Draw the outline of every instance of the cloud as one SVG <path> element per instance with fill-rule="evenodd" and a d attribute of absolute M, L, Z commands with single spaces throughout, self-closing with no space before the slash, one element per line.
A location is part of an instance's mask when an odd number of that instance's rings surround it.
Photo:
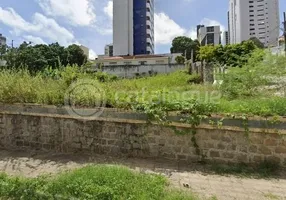
<path fill-rule="evenodd" d="M 155 13 L 155 17 L 154 15 L 155 21 L 155 43 L 160 44 L 170 44 L 174 37 L 178 36 L 187 34 L 185 29 L 181 27 L 167 15 L 165 13 L 161 12 L 162 13 Z"/>
<path fill-rule="evenodd" d="M 35 13 L 32 18 L 32 19 L 31 23 L 23 19 L 19 14 L 15 12 L 13 8 L 10 8 L 4 9 L 0 7 L 0 23 L 2 23 L 12 28 L 14 28 L 13 29 L 12 33 L 18 35 L 22 34 L 24 32 L 35 37 L 40 37 L 45 38 L 53 42 L 58 42 L 63 45 L 68 45 L 74 42 L 75 39 L 73 33 L 68 30 L 65 28 L 60 26 L 54 19 L 48 18 L 45 16 L 39 13 Z"/>
<path fill-rule="evenodd" d="M 26 41 L 28 42 L 32 42 L 34 44 L 47 44 L 42 38 L 33 36 L 31 35 L 27 35 L 23 36 Z"/>
<path fill-rule="evenodd" d="M 103 8 L 105 9 L 103 9 L 105 14 L 110 17 L 111 20 L 113 17 L 113 1 L 108 1 L 107 5 Z"/>
<path fill-rule="evenodd" d="M 219 22 L 218 21 L 207 18 L 205 18 L 199 23 L 204 25 L 207 26 L 220 26 L 220 28 L 222 32 L 226 30 L 225 26 L 223 25 Z"/>
<path fill-rule="evenodd" d="M 75 26 L 88 26 L 94 23 L 96 19 L 96 15 L 94 11 L 94 7 L 91 0 L 36 0 L 45 13 L 46 14 L 50 16 L 57 17 L 62 17 L 66 19 L 71 24 Z"/>
<path fill-rule="evenodd" d="M 94 59 L 98 57 L 96 53 L 95 54 L 95 50 L 94 52 L 91 48 L 89 51 L 89 59 L 92 60 L 96 60 Z"/>

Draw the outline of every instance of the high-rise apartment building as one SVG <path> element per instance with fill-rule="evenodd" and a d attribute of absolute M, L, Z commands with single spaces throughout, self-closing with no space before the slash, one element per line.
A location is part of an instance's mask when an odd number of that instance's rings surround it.
<path fill-rule="evenodd" d="M 109 57 L 113 56 L 113 44 L 108 44 L 107 46 L 106 44 L 104 51 L 104 55 Z"/>
<path fill-rule="evenodd" d="M 229 43 L 229 32 L 228 31 L 224 31 L 223 35 L 224 41 L 224 45 L 228 45 Z"/>
<path fill-rule="evenodd" d="M 279 9 L 279 0 L 229 0 L 229 31 L 230 43 L 233 44 L 240 43 L 253 37 L 258 38 L 266 47 L 275 46 L 278 44 L 278 39 L 280 30 Z"/>
<path fill-rule="evenodd" d="M 124 55 L 131 55 L 150 54 L 154 54 L 154 0 L 114 0 L 113 3 L 113 56 Z"/>
<path fill-rule="evenodd" d="M 202 46 L 209 45 L 217 45 L 221 44 L 221 35 L 220 26 L 209 26 L 205 27 L 204 25 L 198 25 L 197 28 L 197 37 L 199 41 Z"/>

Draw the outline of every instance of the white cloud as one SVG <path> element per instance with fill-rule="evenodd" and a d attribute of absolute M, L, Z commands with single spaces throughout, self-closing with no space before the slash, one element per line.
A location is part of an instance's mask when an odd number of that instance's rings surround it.
<path fill-rule="evenodd" d="M 220 26 L 220 28 L 222 32 L 226 30 L 224 25 L 223 25 L 219 22 L 218 21 L 207 18 L 205 18 L 199 23 L 204 25 L 207 26 Z"/>
<path fill-rule="evenodd" d="M 31 35 L 27 35 L 23 36 L 26 41 L 28 42 L 32 42 L 34 44 L 47 44 L 42 38 L 33 36 Z"/>
<path fill-rule="evenodd" d="M 111 18 L 110 19 L 114 18 L 113 17 L 113 1 L 108 1 L 107 5 L 104 7 L 104 13 Z"/>
<path fill-rule="evenodd" d="M 197 39 L 197 32 L 196 28 L 192 27 L 194 28 L 192 28 L 188 31 L 186 35 L 192 39 L 194 40 Z"/>
<path fill-rule="evenodd" d="M 155 13 L 155 42 L 158 44 L 170 44 L 174 37 L 175 38 L 177 36 L 184 35 L 186 34 L 186 30 L 180 26 L 168 16 L 164 13 Z"/>
<path fill-rule="evenodd" d="M 62 27 L 53 19 L 48 18 L 40 13 L 36 13 L 34 14 L 31 22 L 29 22 L 25 20 L 11 8 L 3 9 L 0 6 L 0 23 L 2 22 L 4 24 L 14 29 L 11 32 L 17 35 L 23 34 L 21 33 L 24 32 L 30 34 L 28 35 L 33 35 L 35 37 L 40 37 L 45 38 L 53 42 L 58 42 L 63 45 L 67 45 L 73 43 L 75 38 L 74 37 L 73 33 L 68 30 L 67 29 Z"/>
<path fill-rule="evenodd" d="M 40 6 L 47 15 L 55 17 L 63 17 L 67 19 L 69 23 L 75 26 L 86 26 L 90 25 L 94 23 L 96 19 L 96 16 L 94 11 L 94 7 L 91 0 L 37 0 Z"/>
<path fill-rule="evenodd" d="M 94 52 L 91 48 L 89 51 L 89 59 L 92 60 L 96 60 L 94 59 L 98 57 L 96 53 L 95 54 L 95 50 Z"/>

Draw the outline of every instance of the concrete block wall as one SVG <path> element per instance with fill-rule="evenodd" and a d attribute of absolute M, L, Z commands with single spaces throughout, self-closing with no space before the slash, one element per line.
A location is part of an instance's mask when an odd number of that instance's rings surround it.
<path fill-rule="evenodd" d="M 104 118 L 95 120 L 79 118 L 72 118 L 67 116 L 42 114 L 21 114 L 5 112 L 0 112 L 0 148 L 8 149 L 29 150 L 35 150 L 59 153 L 72 153 L 76 152 L 100 154 L 104 154 L 114 156 L 130 156 L 138 158 L 157 158 L 178 161 L 193 162 L 201 160 L 202 156 L 207 160 L 222 163 L 257 163 L 267 160 L 278 162 L 281 166 L 286 166 L 286 134 L 272 132 L 264 133 L 261 131 L 251 131 L 247 134 L 243 131 L 233 128 L 219 128 L 203 126 L 197 129 L 196 140 L 200 150 L 200 155 L 196 154 L 191 134 L 181 135 L 176 135 L 172 128 L 164 127 L 157 125 L 148 125 L 143 121 L 112 119 L 108 119 Z M 178 124 L 176 129 L 186 131 L 187 127 Z"/>

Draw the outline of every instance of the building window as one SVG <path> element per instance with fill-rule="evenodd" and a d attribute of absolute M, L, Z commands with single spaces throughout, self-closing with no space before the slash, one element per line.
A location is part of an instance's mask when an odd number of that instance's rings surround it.
<path fill-rule="evenodd" d="M 213 26 L 211 27 L 207 27 L 207 32 L 214 32 L 214 27 Z"/>
<path fill-rule="evenodd" d="M 109 64 L 114 65 L 112 64 L 117 64 L 117 62 L 109 62 Z"/>

